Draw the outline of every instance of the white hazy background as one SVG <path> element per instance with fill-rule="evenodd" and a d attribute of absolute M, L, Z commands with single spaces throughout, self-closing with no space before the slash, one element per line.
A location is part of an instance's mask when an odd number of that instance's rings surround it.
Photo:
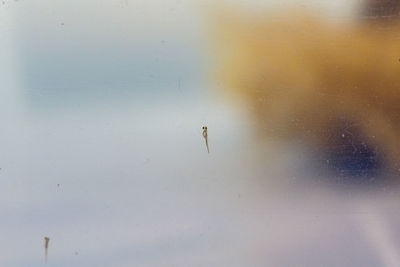
<path fill-rule="evenodd" d="M 118 0 L 112 1 L 4 0 L 0 5 L 0 266 L 400 266 L 399 192 L 394 188 L 383 186 L 372 189 L 331 186 L 314 178 L 316 174 L 305 169 L 306 164 L 290 147 L 284 150 L 264 150 L 253 139 L 253 126 L 245 107 L 232 106 L 208 79 L 210 54 L 204 13 L 209 3 L 198 1 L 161 0 L 145 1 Z M 357 1 L 284 1 L 282 5 L 299 5 L 317 8 L 339 18 L 351 16 Z M 256 8 L 276 5 L 269 1 L 225 1 L 229 4 Z M 211 154 L 207 154 L 201 128 L 208 125 Z M 44 258 L 44 236 L 50 237 L 47 265 Z"/>

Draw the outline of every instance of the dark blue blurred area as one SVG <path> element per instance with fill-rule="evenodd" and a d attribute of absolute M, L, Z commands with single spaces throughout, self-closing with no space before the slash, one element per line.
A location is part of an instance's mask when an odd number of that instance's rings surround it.
<path fill-rule="evenodd" d="M 381 158 L 379 154 L 376 149 L 371 148 L 364 144 L 354 148 L 352 145 L 348 145 L 344 150 L 337 153 L 331 155 L 329 162 L 329 166 L 334 169 L 337 173 L 344 177 L 347 177 L 347 180 L 351 182 L 356 182 L 371 181 L 372 178 L 383 172 L 384 166 Z"/>

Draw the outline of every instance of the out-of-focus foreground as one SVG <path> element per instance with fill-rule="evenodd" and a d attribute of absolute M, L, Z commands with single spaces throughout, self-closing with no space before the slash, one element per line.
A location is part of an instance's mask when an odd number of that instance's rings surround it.
<path fill-rule="evenodd" d="M 339 21 L 329 18 L 318 10 L 296 9 L 262 13 L 222 10 L 216 16 L 215 37 L 217 41 L 219 60 L 219 79 L 223 81 L 227 88 L 241 96 L 252 109 L 259 134 L 268 140 L 277 139 L 298 143 L 324 158 L 329 159 L 332 167 L 350 174 L 376 174 L 375 171 L 389 170 L 398 173 L 400 165 L 400 149 L 398 140 L 400 119 L 400 57 L 399 53 L 400 41 L 400 22 L 397 16 L 382 17 L 375 1 L 371 8 L 366 9 L 366 13 L 373 13 L 376 8 L 375 17 L 361 16 Z M 397 2 L 393 12 L 398 12 Z"/>

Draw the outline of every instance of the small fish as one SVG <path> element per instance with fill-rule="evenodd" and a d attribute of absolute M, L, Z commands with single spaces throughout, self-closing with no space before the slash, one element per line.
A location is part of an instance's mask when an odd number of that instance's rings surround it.
<path fill-rule="evenodd" d="M 207 150 L 209 154 L 210 153 L 209 149 L 208 138 L 207 127 L 205 126 L 202 127 L 203 131 L 203 137 L 205 138 Z"/>
<path fill-rule="evenodd" d="M 48 251 L 48 247 L 50 238 L 48 237 L 44 237 L 45 241 L 45 261 L 47 264 Z"/>

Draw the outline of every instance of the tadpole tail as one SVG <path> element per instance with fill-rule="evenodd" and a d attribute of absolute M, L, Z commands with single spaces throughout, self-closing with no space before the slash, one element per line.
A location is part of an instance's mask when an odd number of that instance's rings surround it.
<path fill-rule="evenodd" d="M 51 240 L 47 237 L 45 237 L 45 263 L 47 263 L 48 253 L 49 240 Z"/>

